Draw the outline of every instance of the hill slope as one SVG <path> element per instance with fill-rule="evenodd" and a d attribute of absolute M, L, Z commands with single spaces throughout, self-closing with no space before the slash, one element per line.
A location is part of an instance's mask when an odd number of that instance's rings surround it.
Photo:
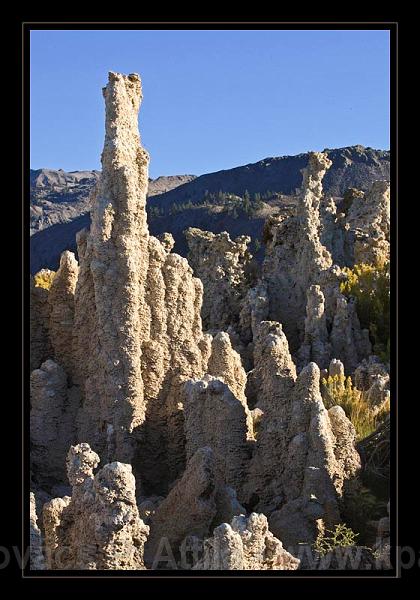
<path fill-rule="evenodd" d="M 215 233 L 226 230 L 234 237 L 241 234 L 247 234 L 260 240 L 264 220 L 268 215 L 280 210 L 301 184 L 301 169 L 307 165 L 308 153 L 298 155 L 267 158 L 256 163 L 195 177 L 191 175 L 160 177 L 149 182 L 149 220 L 151 233 L 155 235 L 167 231 L 173 233 L 176 243 L 175 250 L 183 255 L 187 254 L 183 231 L 191 226 L 209 230 Z M 60 254 L 65 249 L 75 250 L 75 232 L 90 224 L 89 217 L 88 195 L 100 175 L 99 171 L 79 171 L 70 173 L 44 169 L 31 172 L 31 272 L 34 273 L 42 267 L 57 268 Z M 325 193 L 337 197 L 342 197 L 346 189 L 353 187 L 366 191 L 375 180 L 389 180 L 390 166 L 390 155 L 389 151 L 354 146 L 326 151 L 333 163 L 323 182 Z M 241 198 L 247 189 L 253 203 L 255 194 L 263 194 L 265 201 L 259 208 L 247 213 L 228 205 L 240 206 Z M 218 197 L 220 191 L 235 195 L 231 201 L 221 203 Z"/>

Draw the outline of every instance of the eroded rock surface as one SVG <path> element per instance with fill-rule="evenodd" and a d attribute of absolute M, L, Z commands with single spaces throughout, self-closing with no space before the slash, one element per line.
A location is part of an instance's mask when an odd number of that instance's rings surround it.
<path fill-rule="evenodd" d="M 258 428 L 257 441 L 246 488 L 248 492 L 248 504 L 268 515 L 271 530 L 287 547 L 314 540 L 317 534 L 320 518 L 330 527 L 340 521 L 339 501 L 346 481 L 355 478 L 360 468 L 360 459 L 355 448 L 355 430 L 341 409 L 332 409 L 331 415 L 324 407 L 320 393 L 320 371 L 315 363 L 310 363 L 298 375 L 290 354 L 286 337 L 280 325 L 274 322 L 262 322 L 256 350 L 256 367 L 261 385 L 258 395 L 260 407 L 263 413 Z"/>
<path fill-rule="evenodd" d="M 196 228 L 188 228 L 185 233 L 189 248 L 188 259 L 196 275 L 203 282 L 204 294 L 202 313 L 203 324 L 206 330 L 215 330 L 226 329 L 232 324 L 237 322 L 242 302 L 247 292 L 247 282 L 246 269 L 252 257 L 249 252 L 248 247 L 251 240 L 250 236 L 240 236 L 233 241 L 227 232 L 216 234 Z"/>
<path fill-rule="evenodd" d="M 142 474 L 142 485 L 148 493 L 166 492 L 169 485 L 184 469 L 182 411 L 180 404 L 180 391 L 185 379 L 203 376 L 207 359 L 201 326 L 202 283 L 193 274 L 186 260 L 170 252 L 173 243 L 167 235 L 160 241 L 149 235 L 145 207 L 148 179 L 148 154 L 141 146 L 138 130 L 137 115 L 142 97 L 141 84 L 138 75 L 125 76 L 110 72 L 108 85 L 104 90 L 106 110 L 106 133 L 102 161 L 102 175 L 92 198 L 92 224 L 90 232 L 82 231 L 77 238 L 80 266 L 75 298 L 73 352 L 77 382 L 81 389 L 82 407 L 78 420 L 78 437 L 91 443 L 105 459 L 133 463 L 135 470 Z"/>
<path fill-rule="evenodd" d="M 231 524 L 224 523 L 215 528 L 212 537 L 205 540 L 203 558 L 195 565 L 194 569 L 199 570 L 294 570 L 298 568 L 300 561 L 294 557 L 284 549 L 281 542 L 269 531 L 266 517 L 262 514 L 252 513 L 247 519 L 243 514 L 233 518 Z"/>
<path fill-rule="evenodd" d="M 78 275 L 78 264 L 73 253 L 66 251 L 61 255 L 60 266 L 53 280 L 49 293 L 48 299 L 50 307 L 49 318 L 49 333 L 52 346 L 54 359 L 65 371 L 70 378 L 73 372 L 73 355 L 72 351 L 74 322 L 74 296 Z"/>
<path fill-rule="evenodd" d="M 43 515 L 48 569 L 95 569 L 129 570 L 144 569 L 143 550 L 150 528 L 140 519 L 135 496 L 135 481 L 130 465 L 114 462 L 106 465 L 94 475 L 93 472 L 99 463 L 99 456 L 85 443 L 70 448 L 67 459 L 67 467 L 68 479 L 72 486 L 72 497 L 56 498 L 44 505 Z"/>
<path fill-rule="evenodd" d="M 48 358 L 52 356 L 52 351 L 49 333 L 49 328 L 50 306 L 48 300 L 49 290 L 36 286 L 33 278 L 31 276 L 30 283 L 30 367 L 31 371 L 40 367 L 43 362 Z"/>
<path fill-rule="evenodd" d="M 210 447 L 204 447 L 197 450 L 187 464 L 185 472 L 166 497 L 157 508 L 151 522 L 151 531 L 146 547 L 146 559 L 151 568 L 157 568 L 163 555 L 167 552 L 168 546 L 175 557 L 178 553 L 181 543 L 187 535 L 192 535 L 202 539 L 208 534 L 210 526 L 217 513 L 216 498 L 217 489 L 214 456 Z"/>
<path fill-rule="evenodd" d="M 186 384 L 185 401 L 184 406 L 185 414 L 186 454 L 189 459 L 201 447 L 208 446 L 212 448 L 219 477 L 223 483 L 232 487 L 240 494 L 249 456 L 249 451 L 247 445 L 247 415 L 242 404 L 223 381 L 210 376 L 205 376 L 204 380 L 192 381 Z"/>
<path fill-rule="evenodd" d="M 65 481 L 65 458 L 69 447 L 76 439 L 75 420 L 78 407 L 78 399 L 71 394 L 67 387 L 67 377 L 63 368 L 53 361 L 49 359 L 41 365 L 41 368 L 33 371 L 30 378 L 31 403 L 30 422 L 31 444 L 31 466 L 32 472 L 38 483 L 44 485 L 48 488 L 57 483 Z"/>
<path fill-rule="evenodd" d="M 351 374 L 374 406 L 382 406 L 389 396 L 388 369 L 373 359 L 368 332 L 361 329 L 354 302 L 339 292 L 345 269 L 356 261 L 384 263 L 389 253 L 389 186 L 378 181 L 366 195 L 354 191 L 340 204 L 323 195 L 322 180 L 332 164 L 326 153 L 312 152 L 292 211 L 269 218 L 265 229 L 266 255 L 259 280 L 250 276 L 249 238 L 188 229 L 191 263 L 172 252 L 175 239 L 168 233 L 155 238 L 149 234 L 145 208 L 148 182 L 148 153 L 141 147 L 137 117 L 143 93 L 139 76 L 111 73 L 104 94 L 106 116 L 102 174 L 90 196 L 92 226 L 77 235 L 79 265 L 71 252 L 64 252 L 50 291 L 31 287 L 31 429 L 33 489 L 44 493 L 42 534 L 45 538 L 45 566 L 52 569 L 105 569 L 184 568 L 187 548 L 201 547 L 204 553 L 194 564 L 196 569 L 275 570 L 299 568 L 295 557 L 299 544 L 312 545 L 318 533 L 339 524 L 346 494 L 359 485 L 360 458 L 355 449 L 355 430 L 339 405 L 326 410 L 320 392 L 320 376 Z M 35 556 L 42 537 L 31 507 L 32 563 L 42 569 L 44 556 Z M 95 473 L 101 455 L 105 466 Z M 68 491 L 64 468 L 67 456 Z"/>
<path fill-rule="evenodd" d="M 310 286 L 318 283 L 320 272 L 332 266 L 332 259 L 330 254 L 320 241 L 320 228 L 319 207 L 322 196 L 322 179 L 332 163 L 325 154 L 315 152 L 310 155 L 308 167 L 303 170 L 303 181 L 297 209 L 297 215 L 284 219 L 280 217 L 267 224 L 267 240 L 266 255 L 263 266 L 263 278 L 267 286 L 269 301 L 269 319 L 282 323 L 293 352 L 297 350 L 302 338 L 307 299 L 307 291 Z"/>
<path fill-rule="evenodd" d="M 389 260 L 390 248 L 390 184 L 385 181 L 376 181 L 365 195 L 358 195 L 352 203 L 348 211 L 347 220 L 349 230 L 353 232 L 355 237 L 354 248 L 354 263 L 361 263 L 380 264 Z"/>
<path fill-rule="evenodd" d="M 41 532 L 38 526 L 35 497 L 32 491 L 30 494 L 30 570 L 41 570 L 45 569 L 45 562 L 43 552 L 43 542 Z"/>

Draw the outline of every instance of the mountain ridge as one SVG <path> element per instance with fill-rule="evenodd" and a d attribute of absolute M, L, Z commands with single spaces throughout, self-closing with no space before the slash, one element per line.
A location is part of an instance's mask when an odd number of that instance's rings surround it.
<path fill-rule="evenodd" d="M 308 152 L 295 155 L 264 158 L 257 162 L 196 176 L 189 175 L 162 176 L 149 181 L 148 206 L 150 229 L 153 236 L 167 231 L 173 234 L 175 239 L 175 251 L 185 256 L 188 249 L 182 232 L 189 227 L 199 227 L 217 233 L 226 230 L 233 236 L 245 234 L 260 240 L 264 220 L 272 210 L 278 210 L 301 185 L 301 169 L 307 165 Z M 70 172 L 41 169 L 31 171 L 31 221 L 31 273 L 45 267 L 57 269 L 60 253 L 65 249 L 76 250 L 75 235 L 78 229 L 89 226 L 89 194 L 100 175 L 99 171 L 76 171 Z M 340 199 L 346 190 L 351 187 L 367 191 L 375 180 L 390 180 L 390 152 L 357 145 L 325 150 L 334 164 L 324 178 L 324 193 Z M 242 197 L 248 193 L 252 204 L 257 196 L 264 195 L 268 198 L 262 210 L 255 210 L 253 215 L 236 214 L 226 206 L 231 200 L 220 202 L 219 194 L 231 196 L 235 206 L 240 208 Z"/>

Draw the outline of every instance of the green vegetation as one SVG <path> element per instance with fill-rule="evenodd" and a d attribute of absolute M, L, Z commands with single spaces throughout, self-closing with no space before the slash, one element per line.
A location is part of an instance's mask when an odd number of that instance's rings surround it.
<path fill-rule="evenodd" d="M 356 545 L 359 534 L 352 532 L 354 531 L 344 524 L 337 524 L 334 530 L 329 530 L 327 529 L 323 532 L 319 533 L 317 538 L 313 545 L 313 549 L 321 556 L 324 556 L 328 553 L 338 548 L 348 547 Z"/>
<path fill-rule="evenodd" d="M 151 217 L 159 217 L 163 215 L 164 213 L 163 209 L 160 208 L 160 207 L 153 205 L 148 205 L 147 208 L 148 216 Z"/>
<path fill-rule="evenodd" d="M 390 348 L 390 282 L 389 263 L 378 265 L 373 265 L 363 263 L 354 265 L 353 269 L 345 268 L 344 271 L 348 279 L 340 284 L 340 291 L 348 297 L 353 297 L 357 299 L 357 313 L 362 327 L 369 330 L 374 352 L 385 362 L 389 362 Z"/>
<path fill-rule="evenodd" d="M 324 402 L 327 409 L 333 406 L 337 405 L 341 406 L 355 428 L 358 441 L 364 439 L 376 430 L 378 426 L 386 417 L 389 413 L 390 408 L 390 404 L 389 400 L 385 402 L 380 407 L 372 407 L 368 401 L 365 393 L 354 387 L 351 378 L 340 375 L 326 377 L 321 380 L 321 389 Z"/>
<path fill-rule="evenodd" d="M 216 193 L 211 193 L 206 189 L 201 198 L 191 198 L 190 196 L 186 202 L 174 203 L 166 210 L 157 206 L 151 206 L 149 204 L 147 208 L 149 217 L 158 217 L 168 215 L 174 215 L 193 208 L 210 208 L 213 206 L 221 206 L 226 213 L 235 219 L 241 216 L 245 216 L 249 218 L 254 218 L 258 212 L 264 205 L 260 193 L 256 193 L 251 196 L 246 189 L 242 197 L 234 194 L 221 191 L 221 190 Z"/>
<path fill-rule="evenodd" d="M 386 514 L 386 500 L 382 499 L 375 495 L 371 489 L 363 485 L 356 488 L 352 491 L 347 492 L 342 510 L 343 517 L 352 529 L 361 532 L 359 540 L 361 543 L 368 544 L 374 540 L 376 535 L 376 526 L 371 523 L 377 521 Z"/>

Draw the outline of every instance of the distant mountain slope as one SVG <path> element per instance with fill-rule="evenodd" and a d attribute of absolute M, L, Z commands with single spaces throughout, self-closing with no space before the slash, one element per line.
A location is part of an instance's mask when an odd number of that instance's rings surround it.
<path fill-rule="evenodd" d="M 187 227 L 194 226 L 216 232 L 227 230 L 233 236 L 247 234 L 260 240 L 264 220 L 272 211 L 278 211 L 301 184 L 301 169 L 306 166 L 309 157 L 306 153 L 293 156 L 268 158 L 252 164 L 196 177 L 189 175 L 162 177 L 150 181 L 148 202 L 150 230 L 155 235 L 167 230 L 173 234 L 176 242 L 175 251 L 185 256 L 187 250 L 183 232 Z M 99 171 L 79 171 L 70 173 L 44 169 L 31 172 L 31 272 L 34 273 L 42 267 L 57 268 L 60 254 L 65 249 L 75 250 L 75 235 L 78 230 L 89 225 L 88 194 L 100 175 Z M 375 180 L 389 180 L 390 168 L 390 151 L 353 146 L 339 149 L 326 150 L 333 163 L 323 181 L 325 192 L 335 197 L 342 197 L 346 189 L 353 187 L 366 191 Z M 221 206 L 217 196 L 220 191 L 242 197 L 247 189 L 253 203 L 255 193 L 267 197 L 261 208 L 250 213 L 232 211 L 226 205 Z M 202 203 L 207 192 L 206 206 L 194 206 Z M 236 206 L 241 199 L 235 198 Z"/>
<path fill-rule="evenodd" d="M 151 203 L 165 208 L 177 203 L 193 202 L 198 200 L 207 192 L 216 193 L 220 190 L 234 194 L 243 195 L 246 189 L 250 194 L 263 193 L 269 190 L 286 194 L 293 194 L 301 184 L 301 169 L 305 167 L 308 160 L 308 152 L 294 156 L 288 156 L 267 158 L 255 163 L 213 173 L 202 175 L 192 181 L 166 193 L 152 199 Z M 338 197 L 342 197 L 347 188 L 352 187 L 366 191 L 374 180 L 388 180 L 390 171 L 390 151 L 376 150 L 359 146 L 325 150 L 334 163 L 325 176 L 323 183 L 325 193 Z"/>
<path fill-rule="evenodd" d="M 66 172 L 62 170 L 40 169 L 30 171 L 30 192 L 31 196 L 30 217 L 30 224 L 31 234 L 56 224 L 69 222 L 89 211 L 89 193 L 100 177 L 100 171 L 82 171 Z M 164 176 L 149 180 L 149 196 L 166 192 L 177 186 L 190 182 L 196 177 L 192 175 L 177 175 L 175 176 Z"/>

